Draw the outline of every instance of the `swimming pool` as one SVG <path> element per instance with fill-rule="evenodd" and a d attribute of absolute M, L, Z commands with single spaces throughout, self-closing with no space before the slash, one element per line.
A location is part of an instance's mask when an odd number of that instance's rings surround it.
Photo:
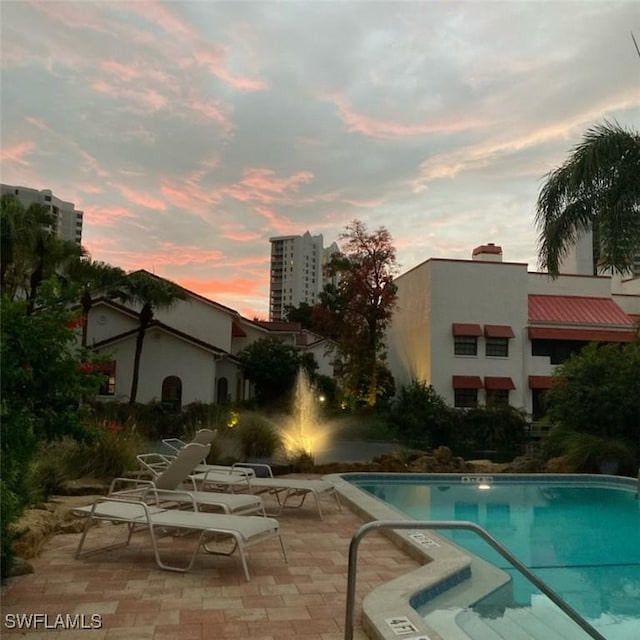
<path fill-rule="evenodd" d="M 637 640 L 640 636 L 640 500 L 636 499 L 636 484 L 628 479 L 603 476 L 484 476 L 392 474 L 351 474 L 344 479 L 416 520 L 468 520 L 481 525 L 607 637 L 613 640 Z M 494 551 L 470 532 L 458 531 L 441 534 L 513 575 L 514 606 L 530 606 L 536 591 Z"/>

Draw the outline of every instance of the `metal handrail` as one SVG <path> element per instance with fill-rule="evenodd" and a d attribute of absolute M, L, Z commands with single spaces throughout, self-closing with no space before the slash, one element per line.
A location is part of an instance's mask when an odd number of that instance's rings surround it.
<path fill-rule="evenodd" d="M 358 547 L 361 540 L 367 533 L 381 529 L 439 529 L 468 530 L 474 532 L 482 538 L 522 574 L 592 638 L 596 640 L 607 640 L 601 634 L 555 592 L 541 580 L 485 530 L 474 522 L 458 521 L 407 521 L 377 520 L 362 525 L 352 538 L 349 551 L 345 631 L 344 640 L 353 640 L 357 558 Z"/>

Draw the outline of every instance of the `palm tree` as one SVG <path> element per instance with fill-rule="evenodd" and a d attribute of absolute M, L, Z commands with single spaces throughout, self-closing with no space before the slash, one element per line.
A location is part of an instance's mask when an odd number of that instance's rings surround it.
<path fill-rule="evenodd" d="M 557 275 L 561 260 L 584 232 L 593 231 L 595 268 L 609 269 L 624 274 L 632 269 L 632 259 L 640 250 L 640 133 L 606 121 L 590 128 L 562 166 L 548 174 L 537 200 L 536 225 L 539 230 L 539 258 L 542 268 L 546 268 L 552 275 Z"/>
<path fill-rule="evenodd" d="M 123 269 L 111 265 L 105 262 L 92 260 L 90 256 L 86 255 L 69 262 L 65 270 L 65 278 L 69 287 L 78 289 L 78 295 L 82 311 L 82 347 L 87 347 L 87 335 L 88 317 L 93 305 L 94 295 L 98 291 L 111 298 L 126 298 L 127 294 L 124 288 L 126 275 Z"/>
<path fill-rule="evenodd" d="M 124 285 L 126 299 L 130 302 L 141 305 L 138 314 L 139 325 L 136 340 L 136 344 L 129 404 L 133 405 L 136 401 L 138 386 L 141 355 L 146 331 L 154 317 L 154 309 L 170 308 L 176 301 L 185 297 L 184 290 L 169 281 L 159 278 L 143 270 L 127 274 Z"/>
<path fill-rule="evenodd" d="M 2 254 L 0 274 L 3 295 L 12 300 L 19 296 L 27 299 L 27 314 L 33 312 L 41 286 L 45 280 L 54 275 L 69 261 L 84 255 L 84 249 L 75 243 L 58 238 L 55 233 L 55 218 L 46 205 L 34 203 L 27 208 L 12 194 L 5 194 L 0 201 L 1 245 Z"/>

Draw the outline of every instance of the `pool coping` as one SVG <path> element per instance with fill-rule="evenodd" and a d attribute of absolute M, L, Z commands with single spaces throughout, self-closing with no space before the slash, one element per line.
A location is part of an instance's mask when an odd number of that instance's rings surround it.
<path fill-rule="evenodd" d="M 362 624 L 369 637 L 378 640 L 445 640 L 438 631 L 429 626 L 417 608 L 429 611 L 428 601 L 437 602 L 437 609 L 448 605 L 469 606 L 482 599 L 491 598 L 498 602 L 505 602 L 511 597 L 511 580 L 507 573 L 468 552 L 431 530 L 401 530 L 379 530 L 423 566 L 373 589 L 362 601 Z M 638 481 L 632 478 L 589 474 L 448 474 L 353 472 L 323 476 L 334 484 L 341 498 L 352 510 L 366 521 L 385 520 L 412 520 L 407 515 L 360 489 L 344 478 L 374 478 L 378 476 L 388 481 L 406 482 L 427 476 L 433 481 L 449 481 L 459 478 L 461 482 L 530 482 L 534 479 L 539 482 L 562 482 L 566 484 L 583 484 L 588 481 L 614 488 L 628 488 L 634 492 L 638 491 Z M 447 640 L 468 637 L 453 623 L 447 631 Z"/>

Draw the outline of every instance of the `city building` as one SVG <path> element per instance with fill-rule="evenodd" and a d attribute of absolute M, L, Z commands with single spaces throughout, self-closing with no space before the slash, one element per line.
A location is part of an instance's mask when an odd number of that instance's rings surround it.
<path fill-rule="evenodd" d="M 49 189 L 39 190 L 27 187 L 0 184 L 0 195 L 11 194 L 18 198 L 22 205 L 26 208 L 33 204 L 40 204 L 46 206 L 53 214 L 56 220 L 55 232 L 58 237 L 64 240 L 70 241 L 80 245 L 82 241 L 83 212 L 75 209 L 75 205 L 70 202 L 64 201 L 57 197 Z"/>
<path fill-rule="evenodd" d="M 467 407 L 489 404 L 506 404 L 525 409 L 535 420 L 543 415 L 542 397 L 551 384 L 552 375 L 557 366 L 589 342 L 628 343 L 637 337 L 640 319 L 640 278 L 614 280 L 610 277 L 572 274 L 563 274 L 554 279 L 545 273 L 530 272 L 524 263 L 504 262 L 500 246 L 488 244 L 474 248 L 471 260 L 429 259 L 393 280 L 398 288 L 398 305 L 387 333 L 388 363 L 398 389 L 416 380 L 431 385 L 450 406 Z"/>
<path fill-rule="evenodd" d="M 322 235 L 312 236 L 308 231 L 301 235 L 282 236 L 270 238 L 271 248 L 270 292 L 269 321 L 281 321 L 285 319 L 287 307 L 292 306 L 296 307 L 303 303 L 314 305 L 327 280 L 324 267 L 330 259 L 332 254 L 340 250 L 335 243 L 324 249 Z"/>

